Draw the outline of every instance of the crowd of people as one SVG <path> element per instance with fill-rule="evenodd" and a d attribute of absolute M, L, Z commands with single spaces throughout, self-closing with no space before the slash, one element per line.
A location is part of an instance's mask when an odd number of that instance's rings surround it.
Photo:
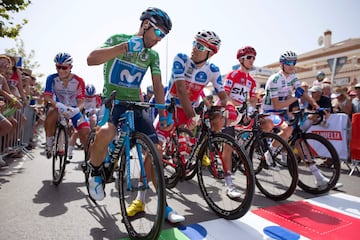
<path fill-rule="evenodd" d="M 202 30 L 195 33 L 191 48 L 191 54 L 179 53 L 175 56 L 172 64 L 171 77 L 167 86 L 163 86 L 158 53 L 152 48 L 164 38 L 172 29 L 172 23 L 169 16 L 163 10 L 156 8 L 147 8 L 140 16 L 140 25 L 136 34 L 116 34 L 108 38 L 103 45 L 89 53 L 87 60 L 89 66 L 104 65 L 104 86 L 103 97 L 107 97 L 113 90 L 117 90 L 117 98 L 122 100 L 137 101 L 153 101 L 157 103 L 170 103 L 170 98 L 175 98 L 177 111 L 173 123 L 169 124 L 166 111 L 160 109 L 157 113 L 150 113 L 143 110 L 135 110 L 135 129 L 148 135 L 161 152 L 161 145 L 168 135 L 173 126 L 191 126 L 196 115 L 194 108 L 201 100 L 213 98 L 213 104 L 223 106 L 227 113 L 225 122 L 222 115 L 213 123 L 220 126 L 214 129 L 234 135 L 234 124 L 238 124 L 238 113 L 236 108 L 247 101 L 249 114 L 255 109 L 257 103 L 262 103 L 261 110 L 274 115 L 283 110 L 291 111 L 302 108 L 310 109 L 326 108 L 329 113 L 346 113 L 351 120 L 351 115 L 360 111 L 360 82 L 346 87 L 335 87 L 322 71 L 318 73 L 314 82 L 302 82 L 296 77 L 295 68 L 298 59 L 295 52 L 289 51 L 279 54 L 279 71 L 270 76 L 264 88 L 260 88 L 250 73 L 257 55 L 255 48 L 251 46 L 243 46 L 236 52 L 236 58 L 240 64 L 240 68 L 229 73 L 222 77 L 219 67 L 209 61 L 220 49 L 222 39 L 212 30 Z M 94 86 L 72 72 L 73 60 L 71 54 L 60 52 L 54 58 L 56 72 L 47 77 L 45 88 L 41 94 L 36 87 L 36 79 L 23 69 L 16 67 L 16 58 L 4 54 L 0 56 L 0 132 L 3 146 L 11 147 L 5 142 L 20 138 L 15 133 L 18 126 L 25 126 L 26 122 L 32 121 L 32 132 L 44 123 L 46 142 L 46 157 L 51 158 L 56 123 L 59 113 L 71 121 L 74 131 L 71 138 L 68 156 L 71 158 L 77 136 L 84 146 L 91 127 L 95 127 L 101 102 Z M 95 140 L 90 149 L 91 176 L 89 180 L 89 192 L 92 198 L 100 202 L 105 196 L 101 174 L 101 167 L 107 153 L 107 147 L 115 135 L 119 117 L 125 110 L 125 106 L 115 105 L 109 123 L 98 129 Z M 133 216 L 145 210 L 145 191 L 141 191 L 127 210 L 128 216 Z M 232 185 L 231 170 L 225 174 L 226 193 L 231 199 L 241 195 Z M 165 218 L 172 223 L 182 222 L 186 219 L 167 205 Z M 278 126 L 282 138 L 289 139 L 293 128 L 283 121 Z M 152 84 L 142 94 L 140 86 L 148 68 L 151 72 Z M 277 125 L 273 118 L 265 118 L 261 124 L 264 131 L 270 131 Z M 316 165 L 312 166 L 316 181 L 320 184 L 327 180 L 315 171 Z M 203 91 L 211 83 L 214 89 L 213 96 L 204 96 Z M 231 156 L 225 153 L 232 151 L 224 151 L 224 158 L 227 165 L 227 169 L 231 169 Z M 23 113 L 26 108 L 34 109 L 33 121 Z M 32 148 L 31 136 L 23 140 L 28 150 Z M 23 116 L 17 119 L 13 117 L 16 112 L 20 112 Z M 7 165 L 0 155 L 0 166 Z M 47 114 L 44 122 L 44 113 L 45 105 Z M 3 152 L 9 149 L 2 147 Z"/>

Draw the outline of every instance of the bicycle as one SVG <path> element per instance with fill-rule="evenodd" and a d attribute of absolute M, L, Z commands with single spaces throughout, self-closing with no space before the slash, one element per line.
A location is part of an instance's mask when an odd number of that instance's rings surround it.
<path fill-rule="evenodd" d="M 209 207 L 220 217 L 230 220 L 238 219 L 247 213 L 250 208 L 254 194 L 255 183 L 253 171 L 251 163 L 244 149 L 238 144 L 234 138 L 227 134 L 220 132 L 212 132 L 209 116 L 214 110 L 218 112 L 218 108 L 214 106 L 208 109 L 202 102 L 196 109 L 197 114 L 200 115 L 200 123 L 197 127 L 195 144 L 192 148 L 191 152 L 184 168 L 197 174 L 198 183 L 202 194 Z M 237 159 L 236 164 L 243 165 L 243 171 L 239 171 L 231 176 L 233 184 L 241 193 L 240 198 L 231 198 L 227 196 L 224 181 L 224 177 L 227 170 L 222 154 L 222 150 L 226 145 L 233 150 L 233 156 Z M 208 157 L 210 162 L 209 166 L 205 166 L 201 163 L 204 156 Z"/>
<path fill-rule="evenodd" d="M 115 100 L 116 92 L 113 92 L 108 99 L 104 100 L 108 113 L 104 115 L 108 116 L 113 102 L 125 106 L 128 110 L 121 115 L 119 124 L 117 127 L 117 133 L 114 142 L 115 147 L 110 153 L 111 160 L 109 166 L 102 165 L 101 169 L 104 189 L 106 183 L 114 181 L 113 174 L 117 171 L 118 177 L 115 183 L 119 188 L 119 198 L 122 217 L 126 228 L 131 239 L 155 239 L 159 236 L 165 217 L 165 184 L 159 154 L 153 143 L 148 136 L 140 132 L 135 131 L 134 120 L 134 110 L 148 107 L 167 108 L 166 104 L 154 104 L 142 102 L 135 102 Z M 135 198 L 138 191 L 146 191 L 147 202 L 145 212 L 132 217 L 127 215 L 126 209 Z M 88 179 L 92 168 L 88 162 L 90 158 L 90 153 L 88 150 L 85 155 L 85 160 L 82 166 L 85 176 L 85 181 L 88 192 L 89 190 Z M 151 173 L 145 172 L 145 157 L 147 161 L 151 161 L 152 169 Z M 87 146 L 91 145 L 96 135 L 93 131 L 88 138 Z M 170 113 L 169 118 L 172 118 Z"/>
<path fill-rule="evenodd" d="M 163 152 L 162 161 L 164 170 L 164 174 L 165 184 L 168 189 L 174 188 L 179 181 L 189 180 L 193 178 L 196 173 L 195 169 L 190 169 L 186 168 L 189 154 L 183 154 L 180 152 L 190 152 L 195 142 L 195 139 L 193 135 L 193 132 L 186 128 L 180 127 L 176 125 L 170 131 L 169 137 L 166 140 L 162 147 Z M 180 143 L 179 138 L 184 142 Z M 176 111 L 174 108 L 172 111 Z M 180 149 L 184 147 L 186 149 Z"/>
<path fill-rule="evenodd" d="M 296 160 L 292 150 L 286 141 L 276 134 L 271 132 L 264 132 L 261 127 L 261 119 L 262 119 L 270 115 L 259 112 L 260 104 L 257 104 L 253 113 L 249 116 L 250 122 L 247 126 L 244 126 L 244 117 L 248 115 L 246 102 L 244 103 L 241 112 L 245 112 L 242 119 L 235 127 L 235 137 L 244 148 L 249 152 L 249 156 L 254 168 L 255 180 L 256 185 L 261 192 L 267 197 L 276 201 L 288 199 L 295 191 L 298 181 L 298 171 Z M 265 153 L 271 158 L 270 162 L 266 162 Z M 240 170 L 243 166 L 239 166 Z"/>
<path fill-rule="evenodd" d="M 68 138 L 68 121 L 65 117 L 60 114 L 59 115 L 59 119 L 56 124 L 56 128 L 53 147 L 52 152 L 53 159 L 52 160 L 52 180 L 54 185 L 59 185 L 62 180 L 65 174 L 65 170 L 67 162 L 68 144 L 69 139 Z"/>
<path fill-rule="evenodd" d="M 311 125 L 307 126 L 304 123 L 308 116 L 312 114 L 312 118 L 316 118 L 311 124 L 316 125 L 322 123 L 325 114 L 324 109 L 320 109 L 317 111 L 312 111 L 306 112 L 302 110 L 294 112 L 294 120 L 290 124 L 294 129 L 292 135 L 289 140 L 289 143 L 296 155 L 298 162 L 299 181 L 298 184 L 300 188 L 309 193 L 316 194 L 321 194 L 327 192 L 333 188 L 334 188 L 340 176 L 340 162 L 338 154 L 334 147 L 327 139 L 320 135 L 314 133 L 306 132 Z M 313 163 L 320 171 L 321 175 L 327 179 L 328 183 L 323 186 L 319 187 L 314 180 L 314 176 L 309 168 Z M 326 159 L 331 162 L 331 167 L 321 167 L 320 164 Z"/>

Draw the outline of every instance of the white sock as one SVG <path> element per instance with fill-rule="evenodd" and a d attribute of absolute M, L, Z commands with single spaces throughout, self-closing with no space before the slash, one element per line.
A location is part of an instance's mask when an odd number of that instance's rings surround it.
<path fill-rule="evenodd" d="M 312 173 L 315 177 L 317 180 L 322 180 L 324 177 L 320 172 L 316 165 L 315 164 L 311 164 L 310 166 L 309 164 L 309 169 L 310 169 Z"/>
<path fill-rule="evenodd" d="M 54 136 L 50 136 L 52 137 L 46 137 L 46 146 L 51 146 L 49 147 L 53 146 Z"/>
<path fill-rule="evenodd" d="M 72 154 L 74 147 L 75 146 L 69 146 L 68 149 L 68 155 L 72 155 Z"/>
<path fill-rule="evenodd" d="M 137 194 L 136 200 L 137 199 L 141 200 L 144 205 L 145 201 L 146 190 L 141 191 L 139 190 Z M 141 182 L 139 182 L 138 185 L 139 188 L 143 186 L 143 183 Z"/>
<path fill-rule="evenodd" d="M 229 171 L 225 177 L 225 185 L 228 187 L 232 185 L 231 171 L 230 173 Z"/>

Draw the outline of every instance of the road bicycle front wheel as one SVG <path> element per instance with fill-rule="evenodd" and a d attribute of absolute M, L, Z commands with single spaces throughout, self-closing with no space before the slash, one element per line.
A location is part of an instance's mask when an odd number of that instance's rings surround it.
<path fill-rule="evenodd" d="M 123 148 L 120 157 L 119 178 L 117 183 L 119 187 L 119 195 L 121 212 L 125 226 L 131 239 L 157 239 L 160 233 L 164 221 L 165 209 L 165 186 L 163 174 L 163 170 L 160 164 L 161 161 L 158 152 L 149 137 L 137 131 L 130 139 L 130 152 Z M 145 197 L 144 210 L 134 216 L 129 216 L 126 209 L 131 205 L 139 194 Z M 142 173 L 140 165 L 145 160 L 146 171 Z M 127 162 L 127 154 L 130 159 Z"/>
<path fill-rule="evenodd" d="M 214 133 L 209 138 L 201 147 L 197 164 L 198 182 L 203 196 L 209 207 L 220 217 L 230 220 L 238 219 L 247 213 L 251 205 L 254 193 L 255 184 L 252 166 L 244 149 L 238 145 L 234 138 L 226 134 L 220 133 Z M 244 171 L 237 171 L 230 176 L 232 179 L 232 188 L 236 189 L 239 196 L 234 197 L 228 194 L 228 190 L 225 185 L 224 166 L 224 160 L 222 154 L 225 149 L 232 150 L 232 157 L 236 157 L 238 160 L 237 164 L 241 164 Z M 201 162 L 205 154 L 207 154 L 210 162 L 210 166 L 204 166 Z M 206 151 L 209 147 L 212 151 Z"/>
<path fill-rule="evenodd" d="M 325 138 L 317 134 L 309 133 L 305 133 L 301 139 L 298 139 L 291 145 L 295 152 L 298 160 L 299 181 L 298 186 L 308 193 L 317 194 L 325 193 L 335 187 L 339 179 L 340 173 L 340 161 L 336 150 L 332 144 Z"/>
<path fill-rule="evenodd" d="M 298 182 L 298 173 L 296 160 L 291 148 L 285 140 L 278 135 L 273 133 L 262 133 L 260 138 L 254 139 L 250 148 L 249 155 L 254 167 L 256 185 L 261 192 L 267 197 L 274 200 L 284 200 L 290 197 L 295 190 Z M 265 160 L 267 156 L 269 159 Z"/>
<path fill-rule="evenodd" d="M 67 132 L 66 127 L 62 125 L 58 125 L 55 136 L 55 142 L 53 156 L 52 170 L 53 182 L 57 186 L 62 180 L 64 176 L 65 172 L 68 148 L 68 136 Z"/>

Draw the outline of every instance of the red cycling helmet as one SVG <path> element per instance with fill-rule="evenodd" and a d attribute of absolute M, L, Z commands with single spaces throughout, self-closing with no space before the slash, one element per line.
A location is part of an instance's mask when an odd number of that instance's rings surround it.
<path fill-rule="evenodd" d="M 249 46 L 245 46 L 241 48 L 240 48 L 237 53 L 237 59 L 238 59 L 242 57 L 247 55 L 251 55 L 256 56 L 256 54 L 257 54 L 255 49 L 253 47 Z"/>

